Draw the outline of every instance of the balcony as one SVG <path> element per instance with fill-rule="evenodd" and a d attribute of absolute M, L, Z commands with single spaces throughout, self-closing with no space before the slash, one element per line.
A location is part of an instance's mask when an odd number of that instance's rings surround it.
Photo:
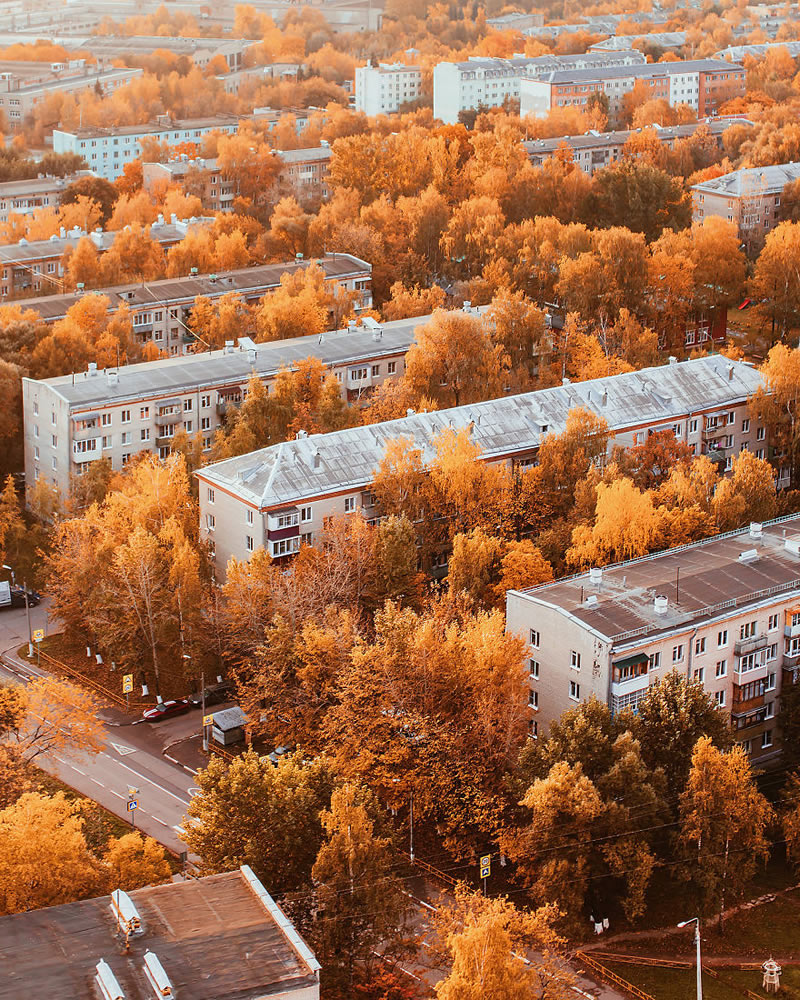
<path fill-rule="evenodd" d="M 165 435 L 155 437 L 155 443 L 158 448 L 171 446 L 174 439 L 174 435 Z"/>
<path fill-rule="evenodd" d="M 800 651 L 793 654 L 785 653 L 783 657 L 783 666 L 784 670 L 793 669 L 800 667 Z"/>
<path fill-rule="evenodd" d="M 218 415 L 223 417 L 232 409 L 238 409 L 241 405 L 241 398 L 237 397 L 230 397 L 228 398 L 218 400 L 216 407 L 216 411 Z"/>
<path fill-rule="evenodd" d="M 618 697 L 638 691 L 647 689 L 649 685 L 649 678 L 646 672 L 638 676 L 619 681 L 612 681 L 611 686 L 611 691 L 612 697 Z"/>
<path fill-rule="evenodd" d="M 734 656 L 742 656 L 766 648 L 769 644 L 769 636 L 766 634 L 736 641 L 734 645 Z"/>
<path fill-rule="evenodd" d="M 800 624 L 795 625 L 786 625 L 784 629 L 784 635 L 788 638 L 792 638 L 800 636 Z"/>
<path fill-rule="evenodd" d="M 765 700 L 765 694 L 763 688 L 759 694 L 752 694 L 748 697 L 740 697 L 735 688 L 731 709 L 731 713 L 734 719 L 747 715 L 764 706 Z"/>

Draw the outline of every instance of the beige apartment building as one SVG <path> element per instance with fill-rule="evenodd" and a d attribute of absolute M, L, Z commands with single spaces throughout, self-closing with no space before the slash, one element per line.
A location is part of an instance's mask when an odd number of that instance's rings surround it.
<path fill-rule="evenodd" d="M 35 311 L 50 325 L 65 317 L 69 309 L 79 300 L 89 295 L 107 297 L 112 312 L 124 304 L 130 311 L 134 339 L 142 345 L 152 341 L 162 351 L 174 357 L 202 347 L 202 332 L 199 337 L 187 326 L 197 298 L 202 296 L 213 300 L 235 292 L 247 303 L 254 303 L 279 286 L 282 276 L 304 270 L 314 262 L 321 268 L 328 286 L 338 286 L 354 293 L 356 312 L 372 305 L 371 282 L 371 265 L 351 255 L 332 253 L 316 261 L 296 260 L 205 275 L 189 275 L 179 278 L 167 278 L 144 283 L 120 285 L 62 295 L 50 295 L 25 300 L 23 308 Z"/>
<path fill-rule="evenodd" d="M 780 752 L 779 700 L 783 686 L 797 682 L 800 671 L 800 516 L 794 515 L 624 563 L 598 568 L 551 584 L 507 593 L 507 630 L 524 638 L 529 646 L 528 665 L 532 736 L 545 735 L 551 722 L 567 709 L 594 696 L 616 712 L 636 708 L 651 686 L 672 670 L 702 685 L 723 712 L 729 714 L 737 739 L 758 763 Z"/>
<path fill-rule="evenodd" d="M 224 349 L 103 370 L 91 364 L 86 372 L 40 380 L 23 378 L 23 407 L 26 483 L 31 484 L 43 477 L 67 496 L 74 478 L 87 471 L 92 462 L 107 457 L 115 470 L 123 468 L 131 458 L 145 451 L 166 458 L 176 434 L 201 435 L 203 452 L 211 450 L 214 432 L 224 424 L 226 414 L 246 398 L 248 383 L 255 373 L 269 389 L 280 371 L 310 357 L 319 358 L 341 383 L 343 397 L 356 405 L 386 380 L 401 376 L 405 369 L 405 356 L 415 337 L 415 329 L 429 320 L 430 315 L 380 324 L 370 317 L 336 332 L 258 344 L 244 336 Z"/>
<path fill-rule="evenodd" d="M 786 185 L 800 178 L 800 161 L 792 163 L 741 169 L 719 177 L 694 185 L 692 189 L 693 222 L 701 222 L 709 216 L 719 216 L 737 224 L 740 238 L 747 244 L 758 247 L 766 235 L 780 222 L 780 208 L 783 190 Z"/>
<path fill-rule="evenodd" d="M 745 447 L 766 458 L 765 431 L 749 417 L 748 399 L 763 382 L 757 370 L 748 364 L 713 355 L 624 374 L 525 393 L 429 413 L 411 413 L 405 418 L 323 434 L 306 435 L 198 470 L 201 532 L 214 554 L 217 578 L 223 579 L 229 559 L 247 560 L 257 548 L 265 548 L 274 559 L 296 554 L 302 544 L 312 544 L 329 516 L 360 514 L 376 524 L 380 517 L 370 486 L 388 442 L 404 436 L 421 449 L 425 463 L 433 456 L 433 439 L 447 428 L 467 428 L 485 460 L 524 466 L 535 464 L 539 445 L 548 434 L 563 432 L 569 412 L 580 407 L 604 418 L 613 432 L 608 447 L 641 444 L 652 431 L 670 430 L 698 454 L 707 454 L 728 469 L 733 455 Z"/>

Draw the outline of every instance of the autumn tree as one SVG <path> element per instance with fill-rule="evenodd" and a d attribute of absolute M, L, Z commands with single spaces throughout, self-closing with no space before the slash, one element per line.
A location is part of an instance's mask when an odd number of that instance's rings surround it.
<path fill-rule="evenodd" d="M 308 885 L 316 855 L 323 838 L 321 813 L 330 801 L 331 777 L 322 758 L 304 764 L 301 755 L 283 757 L 276 766 L 268 759 L 250 750 L 229 764 L 216 757 L 194 778 L 202 794 L 193 798 L 189 806 L 186 839 L 188 848 L 200 856 L 203 870 L 209 873 L 227 871 L 247 863 L 276 894 L 298 890 Z"/>
<path fill-rule="evenodd" d="M 734 456 L 731 475 L 720 480 L 715 490 L 712 508 L 719 531 L 727 531 L 754 521 L 760 523 L 775 516 L 777 505 L 774 469 L 768 461 L 759 458 L 747 449 Z"/>
<path fill-rule="evenodd" d="M 777 331 L 781 340 L 786 339 L 787 335 L 800 321 L 800 223 L 782 222 L 767 234 L 764 246 L 756 262 L 752 282 L 752 293 L 772 322 L 773 334 Z"/>
<path fill-rule="evenodd" d="M 378 952 L 400 956 L 406 948 L 406 919 L 409 903 L 397 873 L 396 857 L 389 838 L 381 835 L 376 819 L 377 803 L 370 793 L 353 784 L 347 783 L 333 791 L 329 808 L 320 815 L 325 836 L 311 870 L 318 914 L 312 926 L 315 948 L 332 986 L 347 989 L 353 982 L 356 965 L 371 967 L 381 960 Z"/>
<path fill-rule="evenodd" d="M 691 217 L 691 205 L 681 181 L 649 163 L 631 159 L 622 159 L 596 173 L 590 200 L 590 218 L 601 226 L 625 226 L 634 232 L 643 233 L 649 242 L 656 239 L 665 228 L 681 229 L 689 225 Z"/>
<path fill-rule="evenodd" d="M 701 737 L 694 748 L 686 787 L 680 799 L 680 818 L 679 841 L 685 862 L 683 877 L 693 885 L 704 913 L 718 912 L 720 929 L 723 930 L 726 901 L 740 898 L 758 868 L 758 862 L 768 857 L 769 845 L 766 833 L 773 814 L 770 805 L 757 789 L 745 749 L 737 745 L 724 752 L 714 746 L 710 737 Z"/>
<path fill-rule="evenodd" d="M 751 399 L 750 408 L 752 418 L 764 423 L 769 431 L 770 440 L 789 470 L 791 488 L 797 488 L 800 483 L 800 426 L 798 408 L 800 397 L 800 349 L 792 349 L 783 344 L 777 344 L 771 350 L 761 369 L 764 385 L 758 388 Z"/>
<path fill-rule="evenodd" d="M 61 754 L 68 756 L 85 753 L 98 754 L 103 748 L 103 727 L 97 716 L 99 705 L 95 695 L 69 682 L 41 676 L 24 687 L 14 684 L 0 685 L 0 740 L 4 745 L 14 747 L 25 761 L 30 762 L 42 755 Z"/>
<path fill-rule="evenodd" d="M 660 522 L 658 511 L 654 508 L 651 495 L 636 488 L 630 479 L 622 478 L 609 484 L 599 483 L 597 489 L 595 524 L 591 527 L 581 524 L 574 529 L 572 537 L 572 546 L 565 555 L 569 563 L 580 566 L 599 565 L 638 557 L 650 551 L 658 537 Z"/>
<path fill-rule="evenodd" d="M 117 890 L 128 891 L 146 886 L 162 884 L 171 881 L 172 871 L 164 850 L 155 840 L 136 831 L 124 835 L 119 838 L 111 838 L 103 855 L 103 862 L 107 870 L 107 875 L 111 891 Z"/>
<path fill-rule="evenodd" d="M 788 776 L 786 785 L 781 796 L 781 810 L 780 817 L 786 845 L 787 858 L 796 870 L 800 870 L 800 775 L 793 773 Z"/>

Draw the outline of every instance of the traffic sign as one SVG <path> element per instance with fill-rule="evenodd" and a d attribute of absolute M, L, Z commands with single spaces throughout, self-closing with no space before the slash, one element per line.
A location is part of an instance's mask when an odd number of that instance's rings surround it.
<path fill-rule="evenodd" d="M 485 855 L 480 857 L 480 877 L 484 879 L 489 877 L 491 872 L 491 855 Z"/>
<path fill-rule="evenodd" d="M 214 716 L 212 712 L 212 714 L 208 714 L 203 717 L 203 726 L 212 725 Z"/>
<path fill-rule="evenodd" d="M 128 811 L 135 811 L 138 807 L 138 799 L 131 799 L 127 801 L 126 807 Z"/>
<path fill-rule="evenodd" d="M 44 639 L 45 635 L 44 629 L 34 629 L 32 635 L 34 642 L 40 642 Z"/>
<path fill-rule="evenodd" d="M 490 875 L 490 865 L 485 867 L 481 867 L 480 874 L 480 878 L 488 878 Z"/>
<path fill-rule="evenodd" d="M 122 681 L 122 690 L 123 694 L 130 694 L 133 690 L 133 674 L 124 674 Z"/>

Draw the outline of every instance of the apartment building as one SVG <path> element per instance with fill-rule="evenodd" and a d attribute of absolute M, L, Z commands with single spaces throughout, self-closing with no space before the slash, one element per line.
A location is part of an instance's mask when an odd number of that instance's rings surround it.
<path fill-rule="evenodd" d="M 81 239 L 89 238 L 100 253 L 110 249 L 118 232 L 108 232 L 98 229 L 88 233 L 76 227 L 68 232 L 62 227 L 60 234 L 47 240 L 29 241 L 23 237 L 17 244 L 0 245 L 0 303 L 13 299 L 63 290 L 64 258 L 66 252 L 75 248 Z M 193 228 L 210 224 L 214 219 L 202 218 L 179 220 L 174 214 L 168 223 L 161 214 L 149 228 L 150 237 L 166 249 L 181 241 Z"/>
<path fill-rule="evenodd" d="M 62 192 L 72 183 L 82 177 L 92 176 L 91 171 L 80 171 L 74 174 L 63 177 L 44 175 L 33 178 L 0 183 L 0 221 L 6 222 L 10 215 L 31 215 L 39 209 L 45 208 L 58 209 Z"/>
<path fill-rule="evenodd" d="M 771 50 L 780 49 L 785 49 L 794 60 L 800 55 L 800 41 L 784 41 L 782 42 L 759 43 L 736 45 L 730 46 L 715 53 L 714 58 L 727 60 L 732 62 L 741 63 L 747 56 L 759 60 L 764 58 Z"/>
<path fill-rule="evenodd" d="M 5 945 L 0 953 L 0 972 L 5 997 L 19 996 L 21 983 L 23 994 L 39 998 L 126 1000 L 185 997 L 197 1000 L 320 1000 L 320 963 L 285 913 L 246 864 L 235 870 L 198 878 L 190 878 L 108 895 L 1 916 L 0 931 Z"/>
<path fill-rule="evenodd" d="M 782 689 L 800 678 L 800 516 L 795 515 L 634 560 L 586 572 L 551 584 L 507 593 L 507 629 L 527 641 L 532 735 L 546 735 L 550 723 L 567 709 L 594 696 L 617 712 L 635 708 L 653 684 L 673 670 L 700 684 L 731 719 L 736 738 L 759 764 L 780 751 L 779 701 Z"/>
<path fill-rule="evenodd" d="M 560 71 L 597 70 L 612 66 L 617 67 L 643 65 L 646 57 L 635 49 L 619 53 L 609 52 L 559 56 L 551 55 L 533 57 L 515 56 L 510 59 L 471 57 L 468 61 L 455 63 L 443 62 L 436 65 L 433 72 L 433 114 L 447 124 L 457 123 L 462 111 L 500 106 L 507 99 L 516 100 L 520 98 L 520 83 L 525 78 L 536 78 Z"/>
<path fill-rule="evenodd" d="M 563 432 L 570 411 L 582 407 L 606 419 L 612 432 L 609 447 L 641 444 L 651 432 L 670 429 L 697 454 L 708 454 L 724 468 L 730 468 L 732 456 L 746 446 L 766 457 L 764 431 L 748 414 L 748 399 L 763 382 L 754 367 L 719 356 L 710 356 L 614 376 L 555 387 L 430 413 L 409 414 L 406 418 L 324 434 L 298 435 L 297 439 L 199 469 L 201 534 L 211 544 L 218 579 L 223 578 L 230 557 L 245 560 L 257 549 L 264 547 L 274 559 L 297 553 L 302 543 L 312 544 L 330 515 L 360 514 L 376 523 L 380 516 L 370 486 L 389 441 L 402 437 L 412 440 L 428 463 L 433 455 L 433 439 L 448 428 L 468 429 L 484 460 L 525 466 L 535 463 L 539 445 L 547 434 Z"/>
<path fill-rule="evenodd" d="M 745 72 L 741 66 L 721 60 L 708 59 L 648 64 L 641 66 L 611 66 L 601 70 L 587 69 L 554 71 L 544 78 L 525 77 L 520 84 L 521 116 L 546 117 L 555 107 L 585 107 L 589 96 L 596 92 L 604 93 L 609 98 L 609 115 L 616 119 L 623 110 L 623 98 L 640 82 L 649 88 L 652 99 L 665 99 L 670 105 L 687 104 L 701 117 L 713 116 L 722 104 L 731 99 L 744 94 Z"/>
<path fill-rule="evenodd" d="M 83 38 L 70 38 L 69 47 L 90 52 L 99 62 L 121 59 L 132 62 L 151 55 L 157 50 L 166 50 L 178 56 L 187 56 L 199 69 L 204 69 L 216 55 L 223 55 L 231 72 L 243 68 L 245 52 L 255 43 L 248 39 L 178 36 L 89 35 Z"/>
<path fill-rule="evenodd" d="M 203 451 L 209 452 L 215 431 L 223 425 L 227 413 L 241 404 L 254 373 L 270 387 L 280 371 L 310 357 L 319 358 L 341 383 L 343 397 L 355 404 L 367 399 L 378 385 L 404 374 L 406 353 L 414 340 L 416 329 L 431 318 L 425 316 L 381 324 L 366 316 L 361 324 L 352 323 L 344 330 L 274 342 L 256 343 L 243 336 L 223 349 L 102 370 L 91 364 L 85 372 L 42 380 L 23 379 L 23 407 L 26 482 L 32 483 L 43 477 L 66 495 L 72 479 L 86 471 L 93 460 L 107 458 L 119 470 L 134 456 L 144 451 L 167 457 L 175 434 L 182 429 L 188 436 L 201 435 Z"/>
<path fill-rule="evenodd" d="M 366 65 L 355 67 L 355 109 L 370 116 L 397 113 L 403 105 L 416 101 L 421 94 L 422 74 L 420 67 L 395 63 L 380 63 L 375 67 L 369 59 Z"/>
<path fill-rule="evenodd" d="M 90 89 L 100 88 L 106 96 L 142 74 L 142 70 L 137 68 L 99 68 L 80 59 L 67 62 L 35 63 L 8 61 L 0 62 L 0 108 L 6 115 L 12 129 L 18 129 L 39 103 L 56 93 L 68 93 L 73 94 Z"/>
<path fill-rule="evenodd" d="M 331 157 L 330 145 L 324 139 L 319 147 L 275 151 L 282 164 L 278 185 L 293 192 L 297 198 L 312 198 L 317 197 L 326 198 L 330 195 L 327 183 Z"/>
<path fill-rule="evenodd" d="M 544 24 L 544 13 L 524 13 L 517 11 L 513 11 L 508 13 L 492 17 L 486 19 L 486 23 L 492 28 L 499 31 L 522 31 L 527 28 L 540 27 Z"/>
<path fill-rule="evenodd" d="M 692 186 L 693 221 L 700 222 L 712 215 L 719 216 L 737 224 L 740 238 L 749 246 L 759 248 L 766 234 L 778 224 L 782 194 L 785 185 L 800 178 L 800 161 L 792 163 L 741 169 L 708 181 Z"/>
<path fill-rule="evenodd" d="M 608 166 L 621 158 L 626 141 L 642 129 L 600 132 L 593 130 L 584 134 L 525 141 L 522 144 L 528 154 L 533 166 L 541 166 L 566 145 L 572 150 L 574 164 L 590 177 L 596 171 Z M 667 149 L 672 149 L 679 140 L 691 138 L 700 126 L 708 129 L 721 150 L 723 133 L 733 125 L 753 123 L 743 117 L 732 116 L 706 119 L 700 122 L 663 127 L 655 124 L 648 127 L 648 131 L 654 134 Z"/>
<path fill-rule="evenodd" d="M 83 156 L 89 168 L 99 176 L 111 181 L 122 175 L 125 165 L 141 156 L 140 142 L 147 137 L 173 146 L 186 142 L 196 143 L 206 135 L 215 132 L 234 134 L 239 130 L 240 116 L 221 114 L 199 119 L 172 120 L 167 116 L 161 116 L 158 122 L 145 125 L 116 126 L 109 128 L 79 128 L 72 131 L 57 128 L 53 130 L 53 150 L 57 153 L 73 153 Z"/>
<path fill-rule="evenodd" d="M 632 48 L 636 42 L 651 49 L 661 49 L 665 51 L 672 51 L 680 49 L 686 44 L 687 36 L 686 31 L 667 31 L 628 35 L 613 35 L 590 46 L 588 51 L 619 51 Z"/>

